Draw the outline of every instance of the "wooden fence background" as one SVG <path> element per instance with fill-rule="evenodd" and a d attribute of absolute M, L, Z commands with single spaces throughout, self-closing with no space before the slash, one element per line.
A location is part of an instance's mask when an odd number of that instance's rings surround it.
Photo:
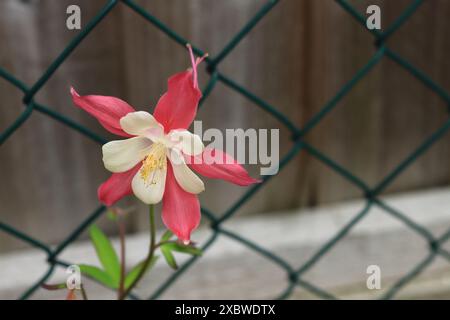
<path fill-rule="evenodd" d="M 284 0 L 278 4 L 220 66 L 220 70 L 275 106 L 297 123 L 303 124 L 316 112 L 364 65 L 374 52 L 373 38 L 332 0 Z M 96 187 L 109 175 L 102 166 L 100 147 L 77 133 L 35 112 L 29 121 L 0 148 L 0 219 L 48 242 L 59 241 L 97 206 Z M 386 59 L 372 71 L 307 138 L 311 143 L 369 183 L 375 184 L 447 119 L 446 106 L 439 98 L 395 64 Z M 188 66 L 186 51 L 121 3 L 83 42 L 37 95 L 37 100 L 101 133 L 102 129 L 93 119 L 72 105 L 68 89 L 72 85 L 82 94 L 94 93 L 121 97 L 139 109 L 151 109 L 165 88 L 168 76 Z M 106 1 L 70 0 L 1 0 L 0 5 L 0 66 L 31 85 L 77 33 L 65 28 L 66 9 L 69 4 L 79 4 L 84 26 Z M 194 44 L 214 55 L 263 4 L 264 0 L 143 0 L 137 2 Z M 258 213 L 360 197 L 359 191 L 318 161 L 302 153 L 242 209 L 241 213 Z M 389 41 L 389 46 L 425 72 L 445 89 L 450 90 L 450 2 L 446 0 L 429 0 Z M 220 83 L 199 113 L 204 128 L 280 128 L 279 123 L 237 94 Z M 388 191 L 393 192 L 448 184 L 450 177 L 450 137 L 446 137 L 397 179 Z M 240 188 L 216 181 L 208 181 L 200 200 L 209 208 L 221 212 L 244 191 Z M 0 130 L 5 129 L 23 109 L 21 92 L 0 80 Z M 382 10 L 382 25 L 387 26 L 409 5 L 409 0 L 352 1 L 363 12 L 368 4 L 379 4 Z M 130 231 L 140 229 L 146 219 L 144 206 L 137 204 L 137 212 L 130 216 Z M 0 252 L 23 246 L 17 240 L 0 233 Z M 281 127 L 281 155 L 291 147 L 289 133 Z M 200 76 L 203 85 L 207 75 L 202 69 Z"/>

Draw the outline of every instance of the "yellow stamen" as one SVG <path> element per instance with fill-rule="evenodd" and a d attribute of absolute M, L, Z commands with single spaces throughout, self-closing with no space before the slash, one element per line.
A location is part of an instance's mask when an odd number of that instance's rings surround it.
<path fill-rule="evenodd" d="M 151 147 L 149 153 L 145 159 L 143 160 L 142 167 L 140 170 L 140 177 L 144 180 L 146 185 L 151 185 L 156 184 L 155 177 L 155 171 L 158 170 L 166 169 L 167 164 L 166 161 L 166 150 L 165 146 L 161 143 L 154 143 Z"/>

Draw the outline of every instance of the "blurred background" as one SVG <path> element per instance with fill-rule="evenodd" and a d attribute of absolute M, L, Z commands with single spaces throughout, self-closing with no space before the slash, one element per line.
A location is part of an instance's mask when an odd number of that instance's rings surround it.
<path fill-rule="evenodd" d="M 296 124 L 303 125 L 353 77 L 375 53 L 374 38 L 333 0 L 284 0 L 271 11 L 219 66 L 220 71 L 274 106 Z M 100 146 L 76 132 L 37 112 L 0 148 L 0 219 L 48 244 L 58 243 L 98 206 L 96 189 L 109 175 L 102 165 Z M 435 94 L 391 60 L 383 59 L 306 138 L 308 142 L 372 186 L 376 184 L 447 120 L 447 105 Z M 112 139 L 95 120 L 72 104 L 68 88 L 73 85 L 80 94 L 99 94 L 120 97 L 139 110 L 152 110 L 159 97 L 166 89 L 167 77 L 189 66 L 187 51 L 160 31 L 120 3 L 81 44 L 56 72 L 34 99 L 77 121 L 101 135 Z M 104 6 L 104 1 L 72 0 L 1 0 L 0 5 L 0 66 L 31 86 L 77 33 L 66 28 L 66 6 L 76 4 L 81 7 L 83 27 Z M 285 217 L 304 208 L 331 206 L 363 197 L 361 191 L 307 153 L 301 153 L 238 212 L 237 217 L 274 220 L 279 211 Z M 136 2 L 196 46 L 214 56 L 266 2 L 258 0 L 142 0 Z M 445 90 L 450 90 L 450 2 L 445 0 L 429 0 L 387 41 L 389 47 L 425 73 Z M 292 147 L 290 133 L 282 124 L 237 93 L 219 82 L 197 115 L 204 128 L 279 128 L 281 157 Z M 384 193 L 390 196 L 405 192 L 416 192 L 448 186 L 450 179 L 450 136 L 446 135 L 397 179 Z M 246 190 L 220 181 L 208 180 L 200 201 L 207 209 L 221 213 Z M 0 131 L 9 126 L 23 110 L 22 93 L 5 81 L 0 81 Z M 410 0 L 348 1 L 363 14 L 370 3 L 381 7 L 383 28 L 391 24 L 410 4 Z M 130 198 L 119 203 L 123 207 L 132 207 L 134 212 L 128 216 L 128 231 L 133 234 L 147 229 L 146 207 Z M 28 246 L 5 233 L 0 233 L 0 252 L 9 253 Z M 199 78 L 201 88 L 205 85 L 210 75 L 201 66 Z M 104 229 L 114 234 L 115 226 L 102 221 Z M 247 166 L 254 177 L 259 173 L 258 166 Z"/>

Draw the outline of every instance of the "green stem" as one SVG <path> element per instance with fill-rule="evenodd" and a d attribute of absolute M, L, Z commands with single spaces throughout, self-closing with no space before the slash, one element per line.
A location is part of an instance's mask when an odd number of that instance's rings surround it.
<path fill-rule="evenodd" d="M 155 249 L 156 249 L 166 244 L 173 243 L 178 243 L 178 241 L 174 240 L 169 240 L 165 241 L 161 241 L 155 245 Z"/>
<path fill-rule="evenodd" d="M 80 289 L 82 296 L 83 300 L 88 300 L 87 294 L 85 290 L 83 285 L 82 284 Z"/>
<path fill-rule="evenodd" d="M 126 259 L 125 254 L 125 226 L 123 221 L 119 216 L 118 219 L 119 234 L 120 240 L 120 248 L 121 252 L 120 256 L 121 262 L 121 267 L 120 280 L 118 294 L 118 298 L 122 297 L 125 287 L 124 288 L 125 282 L 125 269 L 126 265 L 125 260 Z"/>
<path fill-rule="evenodd" d="M 131 284 L 123 293 L 119 298 L 119 300 L 125 299 L 141 279 L 145 273 L 148 266 L 153 259 L 154 253 L 157 246 L 156 243 L 156 228 L 154 214 L 154 206 L 150 204 L 149 209 L 150 231 L 150 245 L 148 254 L 140 271 L 136 278 Z"/>

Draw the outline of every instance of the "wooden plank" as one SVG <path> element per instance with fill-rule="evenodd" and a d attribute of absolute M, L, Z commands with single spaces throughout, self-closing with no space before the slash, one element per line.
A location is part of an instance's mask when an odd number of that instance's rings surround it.
<path fill-rule="evenodd" d="M 333 1 L 281 1 L 218 67 L 222 72 L 278 108 L 296 124 L 304 124 L 374 55 L 373 38 Z M 78 134 L 38 114 L 34 115 L 0 150 L 1 175 L 0 198 L 2 220 L 50 243 L 58 242 L 97 206 L 96 188 L 109 174 L 102 168 L 100 148 Z M 446 120 L 445 106 L 436 96 L 391 62 L 383 61 L 307 136 L 308 141 L 372 185 L 378 182 L 441 124 Z M 187 66 L 186 51 L 124 5 L 120 3 L 61 67 L 36 98 L 101 134 L 105 131 L 90 117 L 72 106 L 68 92 L 69 85 L 75 85 L 81 94 L 96 93 L 121 97 L 140 109 L 152 109 L 166 86 L 166 77 Z M 31 85 L 76 33 L 65 29 L 65 8 L 74 1 L 42 2 L 6 0 L 0 3 L 0 65 Z M 185 38 L 214 55 L 261 8 L 261 1 L 156 0 L 138 2 Z M 359 191 L 315 159 L 302 154 L 240 210 L 239 214 L 255 213 L 320 204 L 360 196 Z M 445 53 L 449 50 L 447 16 L 450 10 L 449 1 L 437 0 L 424 3 L 419 10 L 387 44 L 422 69 L 446 89 L 450 89 L 449 66 Z M 199 114 L 205 128 L 279 128 L 280 124 L 246 100 L 219 83 Z M 450 169 L 445 160 L 450 154 L 448 135 L 442 141 L 401 176 L 388 191 L 392 192 L 448 184 Z M 220 214 L 245 191 L 222 182 L 207 181 L 207 191 L 201 195 L 202 204 Z M 0 129 L 4 129 L 23 110 L 20 93 L 0 80 Z M 383 23 L 391 23 L 409 1 L 374 1 L 382 7 Z M 143 230 L 146 207 L 134 201 L 124 201 L 122 205 L 135 205 L 139 214 L 131 215 L 129 231 Z M 79 0 L 84 24 L 98 11 L 102 2 Z M 24 246 L 0 232 L 0 251 Z M 281 127 L 281 153 L 285 154 L 291 145 L 289 131 Z M 370 1 L 352 1 L 362 11 Z M 208 77 L 201 67 L 200 80 L 203 87 Z M 48 220 L 57 226 L 48 232 Z M 254 176 L 259 172 L 253 165 L 250 170 Z"/>

